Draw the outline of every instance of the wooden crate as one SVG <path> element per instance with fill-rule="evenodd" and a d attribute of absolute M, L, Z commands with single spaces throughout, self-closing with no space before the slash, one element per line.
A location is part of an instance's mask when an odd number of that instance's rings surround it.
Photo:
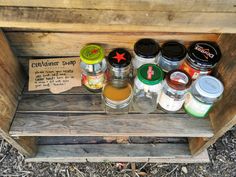
<path fill-rule="evenodd" d="M 26 156 L 26 161 L 75 162 L 90 162 L 111 161 L 185 163 L 210 162 L 206 149 L 228 130 L 236 124 L 236 97 L 235 93 L 236 85 L 236 64 L 235 60 L 236 54 L 235 46 L 236 36 L 236 13 L 234 1 L 220 1 L 216 0 L 198 1 L 180 0 L 176 1 L 150 0 L 136 0 L 132 1 L 120 0 L 107 1 L 103 0 L 93 1 L 60 0 L 53 2 L 46 0 L 32 2 L 28 0 L 17 1 L 0 1 L 0 26 L 3 30 L 0 35 L 0 135 Z M 214 107 L 207 119 L 197 119 L 189 117 L 182 111 L 172 114 L 166 114 L 158 109 L 155 113 L 144 115 L 132 110 L 129 115 L 110 116 L 105 114 L 104 107 L 101 102 L 101 94 L 91 94 L 82 87 L 78 87 L 64 93 L 53 95 L 48 91 L 27 92 L 27 86 L 28 59 L 33 58 L 65 57 L 78 56 L 82 46 L 88 43 L 97 43 L 103 46 L 107 53 L 114 47 L 124 47 L 131 51 L 137 39 L 148 37 L 155 39 L 161 44 L 165 41 L 174 39 L 183 41 L 187 47 L 192 41 L 201 40 L 215 41 L 220 45 L 223 56 L 214 74 L 224 83 L 225 91 L 222 98 Z"/>

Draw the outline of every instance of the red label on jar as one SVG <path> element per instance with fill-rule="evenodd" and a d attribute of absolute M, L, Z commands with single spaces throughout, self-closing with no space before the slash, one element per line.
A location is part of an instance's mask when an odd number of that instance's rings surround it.
<path fill-rule="evenodd" d="M 105 74 L 103 73 L 93 76 L 91 76 L 83 74 L 82 75 L 82 83 L 87 87 L 94 90 L 95 89 L 101 89 L 103 86 L 103 84 L 105 80 Z"/>

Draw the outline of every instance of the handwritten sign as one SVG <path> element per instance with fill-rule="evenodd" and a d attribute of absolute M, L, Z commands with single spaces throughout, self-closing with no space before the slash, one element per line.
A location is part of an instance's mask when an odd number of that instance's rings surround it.
<path fill-rule="evenodd" d="M 77 86 L 81 86 L 81 72 L 80 65 L 79 67 L 80 62 L 79 58 L 58 58 L 56 59 L 39 59 L 29 60 L 29 81 L 28 85 L 29 91 L 41 90 L 48 89 L 53 93 L 60 93 L 68 90 L 72 88 Z"/>

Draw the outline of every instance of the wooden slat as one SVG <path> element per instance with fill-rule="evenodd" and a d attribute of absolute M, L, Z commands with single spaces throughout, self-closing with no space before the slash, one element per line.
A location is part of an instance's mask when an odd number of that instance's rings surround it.
<path fill-rule="evenodd" d="M 86 32 L 82 33 L 53 33 L 31 32 L 6 32 L 7 38 L 9 39 L 11 46 L 15 52 L 19 56 L 28 56 L 32 57 L 37 56 L 50 56 L 48 57 L 55 56 L 79 56 L 80 49 L 86 44 L 91 43 L 97 43 L 103 46 L 108 53 L 112 49 L 118 47 L 123 47 L 129 49 L 133 49 L 133 46 L 136 41 L 141 38 L 152 38 L 156 40 L 160 43 L 163 43 L 163 41 L 172 40 L 177 40 L 184 41 L 187 46 L 191 41 L 202 40 L 215 41 L 219 38 L 219 34 L 208 34 L 176 33 L 159 33 L 155 32 L 141 33 L 134 33 L 130 32 L 124 33 L 110 33 L 112 32 L 104 33 L 90 33 Z"/>
<path fill-rule="evenodd" d="M 191 118 L 184 114 L 149 114 L 145 115 L 141 114 L 113 115 L 84 114 L 45 114 L 42 113 L 38 114 L 31 114 L 17 113 L 15 116 L 14 121 L 11 127 L 10 134 L 13 136 L 147 136 L 170 137 L 211 137 L 213 134 L 210 123 L 208 119 L 201 119 Z"/>
<path fill-rule="evenodd" d="M 174 32 L 185 32 L 224 33 L 236 33 L 236 21 L 235 23 L 236 13 L 232 12 L 197 12 L 163 11 L 123 11 L 83 9 L 65 9 L 43 8 L 7 7 L 0 7 L 0 27 L 30 28 L 45 30 L 74 31 L 92 31 L 109 32 L 114 31 L 118 32 L 131 31 L 135 32 L 142 31 L 151 31 Z"/>
<path fill-rule="evenodd" d="M 105 144 L 101 144 L 99 145 L 43 145 L 39 146 L 39 150 L 36 156 L 32 158 L 27 158 L 25 162 L 121 162 L 134 162 L 167 163 L 205 163 L 209 162 L 209 158 L 206 151 L 200 155 L 196 157 L 191 157 L 187 144 L 139 144 Z"/>
<path fill-rule="evenodd" d="M 82 1 L 74 0 L 39 0 L 41 1 L 33 0 L 35 1 L 29 0 L 22 0 L 18 1 L 12 0 L 0 0 L 0 6 L 10 6 L 33 7 L 39 7 L 62 8 L 67 8 L 90 9 L 105 9 L 122 11 L 129 10 L 139 10 L 144 11 L 142 10 L 157 11 L 190 11 L 203 12 L 201 11 L 208 12 L 217 12 L 215 11 L 224 12 L 235 12 L 235 0 L 230 0 L 225 1 L 223 0 L 191 0 L 193 1 L 185 0 L 171 0 L 167 1 L 163 0 L 117 0 L 95 0 L 97 1 L 91 0 Z"/>
<path fill-rule="evenodd" d="M 236 68 L 236 52 L 235 48 L 236 44 L 236 34 L 222 34 L 218 42 L 221 48 L 222 54 L 223 54 L 222 59 L 219 64 L 217 68 L 216 76 L 223 82 L 224 86 L 224 91 L 222 99 L 216 104 L 210 114 L 210 118 L 215 132 L 213 137 L 206 141 L 202 138 L 196 138 L 190 139 L 190 149 L 193 154 L 198 154 L 215 142 L 219 138 L 227 131 L 236 124 L 236 91 L 235 93 L 236 87 L 236 74 L 235 76 Z"/>

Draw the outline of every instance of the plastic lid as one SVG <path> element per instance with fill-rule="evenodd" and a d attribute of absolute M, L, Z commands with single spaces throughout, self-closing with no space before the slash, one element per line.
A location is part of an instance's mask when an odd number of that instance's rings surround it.
<path fill-rule="evenodd" d="M 138 68 L 138 79 L 142 82 L 148 85 L 154 85 L 160 83 L 162 81 L 163 81 L 164 74 L 161 68 L 157 66 L 154 64 L 146 64 L 142 65 L 142 66 Z"/>
<path fill-rule="evenodd" d="M 83 62 L 87 64 L 95 64 L 100 62 L 104 59 L 105 55 L 104 54 L 104 50 L 101 46 L 97 45 L 87 45 L 83 47 L 80 52 L 80 57 Z"/>
<path fill-rule="evenodd" d="M 111 66 L 118 68 L 126 67 L 126 66 L 130 65 L 131 61 L 131 57 L 132 58 L 130 53 L 126 50 L 122 48 L 118 48 L 116 49 L 115 49 L 109 53 L 108 58 L 108 62 L 109 62 Z"/>
<path fill-rule="evenodd" d="M 136 42 L 134 46 L 134 50 L 136 54 L 137 55 L 144 58 L 152 58 L 156 57 L 160 50 L 160 48 L 158 44 L 155 40 L 147 38 L 143 38 L 145 39 L 141 39 Z"/>
<path fill-rule="evenodd" d="M 176 41 L 171 41 L 164 43 L 162 46 L 161 50 L 162 56 L 166 58 L 167 60 L 174 61 L 179 61 L 183 59 L 186 55 L 186 50 L 185 46 L 180 43 Z"/>
<path fill-rule="evenodd" d="M 201 76 L 196 80 L 196 84 L 195 87 L 198 92 L 203 96 L 209 98 L 217 98 L 222 95 L 224 88 L 222 83 L 216 78 L 212 76 Z"/>
<path fill-rule="evenodd" d="M 195 42 L 189 47 L 188 52 L 189 57 L 188 58 L 189 61 L 199 66 L 212 68 L 220 59 L 221 57 L 221 53 L 219 48 L 217 44 L 213 42 L 201 41 L 197 42 Z"/>

